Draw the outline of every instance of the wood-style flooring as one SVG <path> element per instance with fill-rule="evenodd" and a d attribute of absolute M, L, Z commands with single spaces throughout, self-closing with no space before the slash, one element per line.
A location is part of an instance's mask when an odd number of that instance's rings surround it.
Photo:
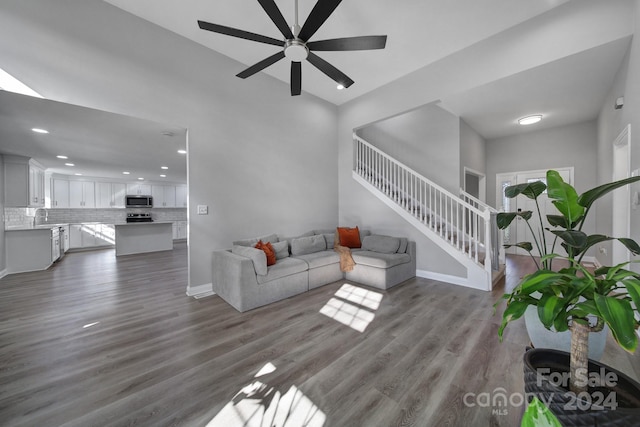
<path fill-rule="evenodd" d="M 0 426 L 286 426 L 518 426 L 523 406 L 498 408 L 486 405 L 486 399 L 502 392 L 516 399 L 523 392 L 522 357 L 528 339 L 521 321 L 508 327 L 503 344 L 496 339 L 500 316 L 492 316 L 492 305 L 506 288 L 511 289 L 531 266 L 526 257 L 509 257 L 506 277 L 492 294 L 418 278 L 385 292 L 341 281 L 241 315 L 217 296 L 195 299 L 186 296 L 186 244 L 177 244 L 173 251 L 116 258 L 112 250 L 72 253 L 45 272 L 16 274 L 0 279 Z M 640 370 L 639 355 L 627 356 L 610 341 L 603 361 L 637 378 Z"/>

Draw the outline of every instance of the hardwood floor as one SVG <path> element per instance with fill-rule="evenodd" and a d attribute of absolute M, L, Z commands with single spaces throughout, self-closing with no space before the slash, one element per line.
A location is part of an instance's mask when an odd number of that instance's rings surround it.
<path fill-rule="evenodd" d="M 384 292 L 341 281 L 241 315 L 215 295 L 197 300 L 186 296 L 186 246 L 179 243 L 173 251 L 115 258 L 113 250 L 73 253 L 45 272 L 11 275 L 0 280 L 0 426 L 189 426 L 286 425 L 363 426 L 517 426 L 523 407 L 507 407 L 505 413 L 483 404 L 481 393 L 491 397 L 502 388 L 507 395 L 523 392 L 521 357 L 528 340 L 522 321 L 508 327 L 503 344 L 498 343 L 497 332 L 500 316 L 492 316 L 492 303 L 531 267 L 525 257 L 509 258 L 506 278 L 492 294 L 418 278 Z M 627 356 L 610 341 L 603 361 L 637 378 L 640 364 L 638 355 Z"/>

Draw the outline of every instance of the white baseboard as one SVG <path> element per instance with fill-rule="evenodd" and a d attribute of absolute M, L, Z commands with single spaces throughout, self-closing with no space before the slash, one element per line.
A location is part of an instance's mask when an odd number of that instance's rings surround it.
<path fill-rule="evenodd" d="M 212 287 L 212 283 L 207 283 L 209 284 L 204 284 L 196 286 L 188 286 L 187 288 L 186 295 L 192 297 L 197 298 L 201 298 L 207 296 L 214 295 Z"/>
<path fill-rule="evenodd" d="M 8 274 L 7 269 L 4 269 L 0 271 L 0 279 L 1 279 L 7 275 Z"/>
<path fill-rule="evenodd" d="M 424 270 L 416 270 L 416 276 L 419 277 L 457 285 L 466 287 L 474 289 L 485 290 L 481 288 L 470 284 L 467 278 L 463 277 L 456 276 L 438 273 Z"/>

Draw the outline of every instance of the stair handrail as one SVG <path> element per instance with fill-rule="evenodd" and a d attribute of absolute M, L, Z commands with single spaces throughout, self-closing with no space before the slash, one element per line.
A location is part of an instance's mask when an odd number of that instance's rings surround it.
<path fill-rule="evenodd" d="M 398 161 L 381 150 L 371 144 L 354 133 L 352 137 L 356 140 L 390 161 L 401 167 L 418 178 L 424 181 L 451 199 L 459 203 L 466 208 L 488 220 L 490 219 L 490 211 L 482 210 L 465 201 L 448 190 L 430 180 L 408 166 Z M 356 170 L 356 163 L 355 165 L 356 157 L 354 155 L 354 161 L 353 170 Z"/>
<path fill-rule="evenodd" d="M 462 197 L 464 201 L 470 200 L 478 206 L 485 210 L 488 210 L 493 213 L 499 213 L 496 209 L 467 192 L 464 189 L 460 188 L 460 197 Z"/>

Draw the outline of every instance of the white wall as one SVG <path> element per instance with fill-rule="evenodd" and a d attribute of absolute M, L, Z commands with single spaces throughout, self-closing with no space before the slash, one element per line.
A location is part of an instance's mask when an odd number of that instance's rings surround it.
<path fill-rule="evenodd" d="M 595 120 L 546 130 L 528 132 L 523 134 L 490 140 L 487 141 L 487 202 L 495 208 L 496 202 L 496 174 L 501 173 L 531 170 L 543 170 L 562 167 L 574 167 L 575 188 L 580 193 L 596 186 L 597 124 Z"/>
<path fill-rule="evenodd" d="M 289 86 L 262 73 L 243 81 L 234 75 L 245 66 L 101 1 L 70 0 L 63 2 L 6 0 L 0 10 L 0 55 L 5 69 L 45 96 L 57 100 L 165 123 L 172 123 L 188 129 L 189 236 L 190 286 L 211 283 L 211 251 L 229 247 L 232 240 L 264 233 L 276 232 L 289 235 L 315 228 L 334 227 L 338 219 L 338 183 L 336 133 L 337 111 L 335 106 L 309 95 L 290 97 Z M 209 205 L 209 215 L 196 215 L 196 205 Z"/>
<path fill-rule="evenodd" d="M 599 185 L 612 181 L 613 165 L 613 151 L 612 143 L 627 124 L 631 124 L 631 171 L 640 168 L 640 40 L 635 36 L 629 48 L 627 56 L 623 62 L 610 91 L 603 104 L 598 120 L 598 150 L 597 179 Z M 613 198 L 609 195 L 596 202 L 597 214 L 597 228 L 599 233 L 610 235 L 612 231 L 612 218 L 610 204 Z M 631 238 L 640 242 L 640 210 L 632 210 L 630 215 L 631 227 Z M 604 265 L 610 265 L 612 261 L 611 254 L 612 242 L 600 245 L 608 250 L 606 254 L 597 253 L 598 261 Z M 640 0 L 634 0 L 635 7 L 634 18 L 636 33 L 640 31 Z M 620 96 L 624 96 L 624 107 L 618 111 L 613 108 L 615 100 Z M 633 184 L 632 191 L 640 191 L 640 184 Z M 640 271 L 638 265 L 632 265 L 632 269 Z"/>

